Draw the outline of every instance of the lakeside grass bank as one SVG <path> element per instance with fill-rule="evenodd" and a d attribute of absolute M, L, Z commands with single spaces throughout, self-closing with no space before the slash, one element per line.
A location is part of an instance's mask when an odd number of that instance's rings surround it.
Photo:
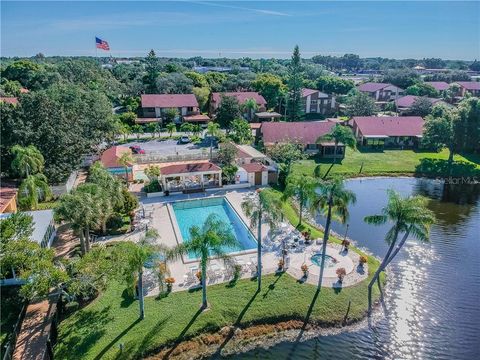
<path fill-rule="evenodd" d="M 347 148 L 345 159 L 337 159 L 337 163 L 333 166 L 328 175 L 338 174 L 347 177 L 370 176 L 391 176 L 412 175 L 436 177 L 437 176 L 448 176 L 449 173 L 446 168 L 448 157 L 448 151 L 445 149 L 437 153 L 411 150 L 377 150 L 359 149 L 355 151 Z M 470 176 L 480 174 L 480 156 L 475 154 L 466 154 L 462 155 L 456 154 L 454 157 L 454 163 L 452 175 L 461 176 Z M 327 172 L 332 163 L 333 159 L 324 159 L 316 157 L 296 162 L 292 166 L 292 171 L 305 174 L 312 175 L 316 166 L 320 164 L 322 177 Z"/>

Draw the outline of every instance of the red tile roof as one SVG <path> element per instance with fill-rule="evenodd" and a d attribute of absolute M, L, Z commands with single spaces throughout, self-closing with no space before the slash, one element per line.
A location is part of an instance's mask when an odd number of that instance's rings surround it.
<path fill-rule="evenodd" d="M 253 129 L 260 129 L 262 125 L 262 123 L 250 123 L 250 128 Z"/>
<path fill-rule="evenodd" d="M 163 108 L 193 107 L 199 107 L 198 103 L 194 94 L 141 94 L 141 101 L 142 107 Z"/>
<path fill-rule="evenodd" d="M 316 142 L 318 138 L 329 133 L 330 131 L 336 124 L 328 121 L 306 121 L 302 122 L 263 122 L 261 129 L 263 136 L 263 140 L 265 144 L 270 144 L 295 141 L 304 144 L 304 145 L 317 143 Z"/>
<path fill-rule="evenodd" d="M 219 104 L 221 99 L 221 95 L 227 96 L 231 96 L 236 97 L 240 104 L 241 104 L 245 103 L 245 101 L 252 98 L 256 101 L 258 105 L 264 105 L 266 104 L 266 100 L 257 92 L 227 92 L 223 93 L 216 92 L 212 93 L 212 99 L 216 106 L 220 105 Z"/>
<path fill-rule="evenodd" d="M 474 81 L 457 81 L 456 83 L 467 90 L 480 90 L 480 82 Z"/>
<path fill-rule="evenodd" d="M 449 88 L 449 84 L 445 82 L 441 81 L 434 81 L 430 82 L 424 82 L 427 84 L 433 87 L 438 91 L 443 91 Z"/>
<path fill-rule="evenodd" d="M 407 95 L 396 99 L 395 102 L 398 107 L 405 108 L 410 108 L 415 102 L 418 98 L 421 98 L 419 96 Z M 432 105 L 443 100 L 439 99 L 426 97 L 431 103 Z"/>
<path fill-rule="evenodd" d="M 0 189 L 0 214 L 1 212 L 2 214 L 5 209 L 16 196 L 17 192 L 17 188 L 13 187 L 9 187 L 3 186 Z"/>
<path fill-rule="evenodd" d="M 382 83 L 368 82 L 358 86 L 358 90 L 360 91 L 367 92 L 375 92 L 384 88 L 388 86 L 391 86 L 391 84 L 387 83 Z"/>
<path fill-rule="evenodd" d="M 318 90 L 305 88 L 303 89 L 302 90 L 302 97 L 306 97 L 315 93 L 319 92 Z"/>
<path fill-rule="evenodd" d="M 3 102 L 13 104 L 15 105 L 18 104 L 18 98 L 14 97 L 0 97 L 0 102 Z"/>
<path fill-rule="evenodd" d="M 161 122 L 161 119 L 157 118 L 136 118 L 135 121 L 135 123 L 139 124 L 152 123 L 156 123 Z"/>
<path fill-rule="evenodd" d="M 29 93 L 29 90 L 25 88 L 21 87 L 23 88 L 20 88 L 20 93 Z"/>
<path fill-rule="evenodd" d="M 126 152 L 131 153 L 131 152 L 130 148 L 122 146 L 113 146 L 102 153 L 100 160 L 102 163 L 106 168 L 123 167 L 123 165 L 119 164 L 118 161 L 121 156 Z"/>
<path fill-rule="evenodd" d="M 263 164 L 259 163 L 251 163 L 247 164 L 244 164 L 240 166 L 248 173 L 259 172 L 267 171 L 268 170 Z"/>
<path fill-rule="evenodd" d="M 370 117 L 353 117 L 352 120 L 354 127 L 357 126 L 363 136 L 422 136 L 424 121 L 422 117 L 415 116 L 393 117 L 376 117 L 372 116 Z"/>
<path fill-rule="evenodd" d="M 161 174 L 164 175 L 180 174 L 187 173 L 201 172 L 216 171 L 220 171 L 220 167 L 209 162 L 204 162 L 202 163 L 188 163 L 169 165 L 161 168 Z"/>
<path fill-rule="evenodd" d="M 206 122 L 210 121 L 210 117 L 206 115 L 198 114 L 196 115 L 184 116 L 183 119 L 184 121 L 189 122 Z"/>

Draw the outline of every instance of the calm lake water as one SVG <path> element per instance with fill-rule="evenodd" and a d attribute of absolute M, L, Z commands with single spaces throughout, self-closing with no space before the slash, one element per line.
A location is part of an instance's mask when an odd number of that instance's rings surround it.
<path fill-rule="evenodd" d="M 378 178 L 347 181 L 347 187 L 357 194 L 357 203 L 351 207 L 348 234 L 360 246 L 381 257 L 386 253 L 387 246 L 383 239 L 388 225 L 379 227 L 365 224 L 363 220 L 364 216 L 378 213 L 387 202 L 386 189 L 395 189 L 404 195 L 419 194 L 430 197 L 429 208 L 436 213 L 437 223 L 431 228 L 430 243 L 419 243 L 414 240 L 409 240 L 390 267 L 389 283 L 386 296 L 387 314 L 370 329 L 330 336 L 324 336 L 301 343 L 282 343 L 267 350 L 259 349 L 234 357 L 240 359 L 442 359 L 480 359 L 480 185 L 445 185 L 442 181 L 408 178 Z M 346 227 L 335 223 L 333 229 L 343 235 Z"/>

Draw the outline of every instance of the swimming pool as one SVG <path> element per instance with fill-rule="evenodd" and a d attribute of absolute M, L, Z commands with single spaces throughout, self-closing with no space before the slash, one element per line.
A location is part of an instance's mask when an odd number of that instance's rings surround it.
<path fill-rule="evenodd" d="M 227 223 L 238 241 L 238 246 L 232 247 L 226 247 L 223 249 L 226 253 L 230 253 L 249 250 L 256 249 L 257 243 L 251 232 L 243 221 L 232 207 L 226 198 L 222 197 L 184 201 L 173 203 L 172 206 L 181 236 L 185 242 L 190 241 L 190 234 L 189 229 L 195 225 L 201 227 L 210 214 L 216 214 L 218 218 Z M 188 253 L 188 259 L 195 259 L 198 257 L 193 253 Z"/>
<path fill-rule="evenodd" d="M 329 255 L 325 255 L 325 268 L 332 268 L 336 265 L 338 261 L 336 259 Z M 312 263 L 313 263 L 318 266 L 321 266 L 322 256 L 321 252 L 316 254 L 314 254 L 311 258 Z"/>

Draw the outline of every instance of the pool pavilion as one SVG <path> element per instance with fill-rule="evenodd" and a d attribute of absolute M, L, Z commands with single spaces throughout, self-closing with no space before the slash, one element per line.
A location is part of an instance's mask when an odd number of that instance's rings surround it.
<path fill-rule="evenodd" d="M 206 162 L 180 163 L 173 163 L 161 167 L 161 176 L 159 180 L 164 191 L 174 192 L 202 190 L 208 188 L 222 187 L 221 168 L 214 164 L 208 161 Z"/>

